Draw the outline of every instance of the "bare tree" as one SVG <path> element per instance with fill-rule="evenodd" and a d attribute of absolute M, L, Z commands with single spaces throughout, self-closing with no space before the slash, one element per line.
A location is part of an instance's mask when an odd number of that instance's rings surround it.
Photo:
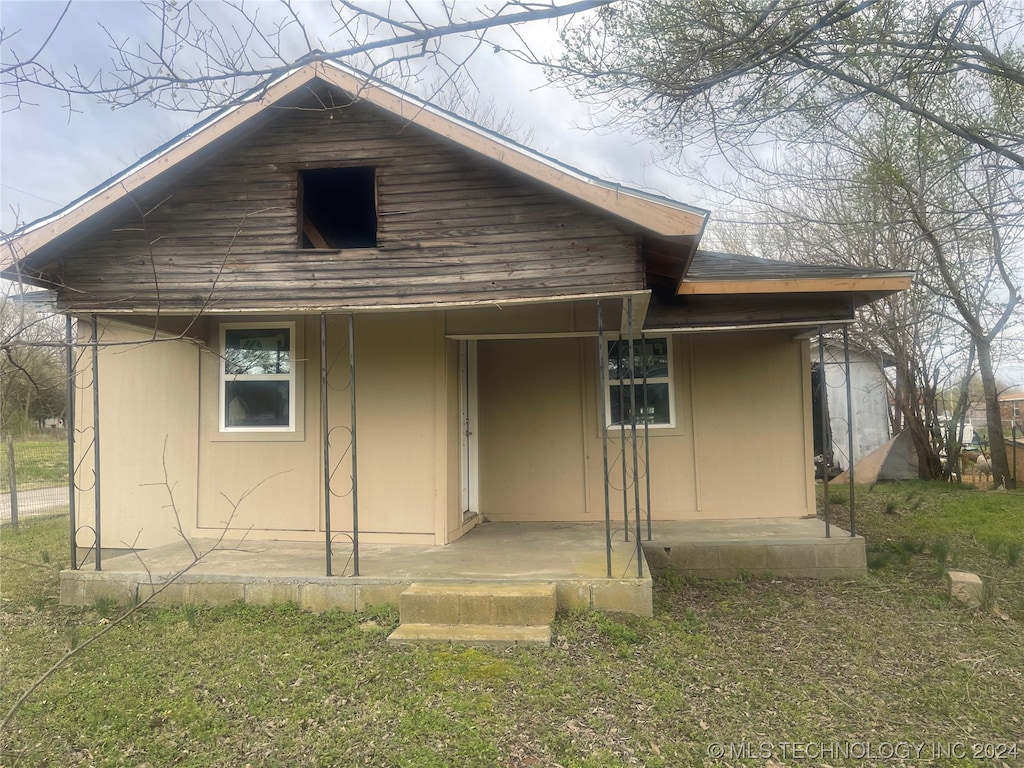
<path fill-rule="evenodd" d="M 997 390 L 994 355 L 998 338 L 1014 317 L 1021 300 L 1021 290 L 1014 273 L 1021 267 L 1019 248 L 1024 242 L 1024 224 L 1019 193 L 1014 186 L 1007 186 L 1007 173 L 986 160 L 961 167 L 959 173 L 949 176 L 948 160 L 941 158 L 931 163 L 919 156 L 915 172 L 901 175 L 893 181 L 895 189 L 901 195 L 913 222 L 931 252 L 927 263 L 935 267 L 936 275 L 925 275 L 926 283 L 932 291 L 947 298 L 956 311 L 954 316 L 969 335 L 983 386 L 988 437 L 993 475 L 997 484 L 1011 482 Z M 945 181 L 946 195 L 936 195 L 936 188 Z M 1013 206 L 1016 212 L 1007 214 L 1006 206 Z"/>
<path fill-rule="evenodd" d="M 972 373 L 964 367 L 974 355 L 983 379 L 995 476 L 1008 478 L 994 376 L 1001 336 L 1018 318 L 1024 176 L 1024 82 L 1021 3 L 921 2 L 814 0 L 727 0 L 715 4 L 657 0 L 619 5 L 573 23 L 564 35 L 566 52 L 549 70 L 583 96 L 619 107 L 609 118 L 640 126 L 661 137 L 679 164 L 702 173 L 709 153 L 727 160 L 734 180 L 728 191 L 750 202 L 749 212 L 774 221 L 772 255 L 796 258 L 829 256 L 839 262 L 918 270 L 918 284 L 908 296 L 870 308 L 864 318 L 869 338 L 886 345 L 900 367 L 896 396 L 903 420 L 913 433 L 923 475 L 936 477 L 940 468 L 937 393 Z"/>
<path fill-rule="evenodd" d="M 915 238 L 902 236 L 890 224 L 895 214 L 876 191 L 857 180 L 849 168 L 842 175 L 824 176 L 805 155 L 803 161 L 791 158 L 787 168 L 801 179 L 799 186 L 791 179 L 774 184 L 771 176 L 750 189 L 752 200 L 745 205 L 744 220 L 735 222 L 728 229 L 727 238 L 717 238 L 722 247 L 765 257 L 799 261 L 812 259 L 817 263 L 912 270 L 920 263 L 921 245 Z M 920 478 L 933 480 L 941 475 L 940 442 L 935 394 L 944 388 L 948 377 L 957 375 L 963 361 L 949 350 L 961 347 L 960 328 L 949 321 L 941 301 L 918 281 L 903 295 L 887 297 L 858 309 L 858 322 L 849 330 L 852 343 L 882 363 L 888 361 L 894 374 L 888 378 L 891 407 L 890 420 L 893 433 L 909 430 L 917 457 Z"/>
<path fill-rule="evenodd" d="M 516 114 L 511 105 L 502 110 L 492 96 L 484 96 L 479 88 L 464 71 L 459 71 L 454 76 L 442 78 L 434 81 L 428 89 L 434 94 L 431 99 L 432 105 L 455 114 L 503 137 L 512 139 L 523 145 L 530 145 L 535 138 L 533 126 L 527 126 Z"/>
<path fill-rule="evenodd" d="M 7 295 L 0 294 L 0 433 L 9 435 L 22 433 L 34 426 L 41 426 L 43 419 L 62 417 L 65 408 L 66 384 L 65 368 L 60 341 L 62 332 L 48 312 L 38 310 Z"/>
<path fill-rule="evenodd" d="M 939 449 L 952 450 L 940 429 L 942 412 L 937 395 L 951 388 L 961 388 L 977 369 L 984 385 L 989 439 L 994 466 L 1005 461 L 995 377 L 995 356 L 1006 346 L 1001 336 L 1019 319 L 1020 289 L 1018 281 L 1024 255 L 1024 205 L 1014 179 L 1016 172 L 993 161 L 993 153 L 978 153 L 919 119 L 910 119 L 889 107 L 853 110 L 844 125 L 834 125 L 820 136 L 791 145 L 782 162 L 762 162 L 756 173 L 748 166 L 751 196 L 758 216 L 771 224 L 771 250 L 799 260 L 809 254 L 835 262 L 917 270 L 919 280 L 907 294 L 862 310 L 862 342 L 869 348 L 880 343 L 894 358 L 899 372 L 893 397 L 907 427 L 911 428 L 923 477 L 937 477 Z M 995 471 L 997 479 L 1010 477 L 1007 467 Z M 962 418 L 967 403 L 960 403 L 953 415 Z"/>
<path fill-rule="evenodd" d="M 103 28 L 111 58 L 100 69 L 62 68 L 52 59 L 52 42 L 67 22 L 71 1 L 55 8 L 52 22 L 43 31 L 0 28 L 0 85 L 5 112 L 31 102 L 36 91 L 55 92 L 72 100 L 79 97 L 95 98 L 118 108 L 144 101 L 170 110 L 199 112 L 227 105 L 251 89 L 301 62 L 324 60 L 352 63 L 376 76 L 415 78 L 428 61 L 452 77 L 471 54 L 488 43 L 487 33 L 497 28 L 515 28 L 525 23 L 570 16 L 610 4 L 613 0 L 577 0 L 565 3 L 510 0 L 494 5 L 457 3 L 451 0 L 427 5 L 415 2 L 350 2 L 346 0 L 309 4 L 286 0 L 254 4 L 225 0 L 214 2 L 143 0 L 153 34 L 147 39 L 126 38 L 116 31 Z M 455 57 L 442 43 L 455 35 L 474 41 L 469 53 Z"/>
<path fill-rule="evenodd" d="M 702 140 L 715 147 L 732 149 L 764 144 L 766 134 L 808 130 L 841 119 L 849 105 L 861 102 L 885 103 L 1024 170 L 1024 71 L 1021 36 L 1024 18 L 1019 0 L 986 3 L 979 0 L 903 2 L 899 0 L 727 0 L 709 3 L 680 0 L 638 0 L 607 7 L 570 25 L 563 35 L 566 52 L 558 62 L 548 62 L 553 77 L 561 79 L 582 95 L 619 106 L 619 117 L 683 146 Z M 980 88 L 990 93 L 991 100 L 1007 105 L 998 122 L 993 122 L 985 102 L 972 100 Z M 963 97 L 935 100 L 935 92 Z"/>

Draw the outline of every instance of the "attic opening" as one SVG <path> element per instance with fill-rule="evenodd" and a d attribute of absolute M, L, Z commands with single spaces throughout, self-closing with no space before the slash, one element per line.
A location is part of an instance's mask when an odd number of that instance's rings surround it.
<path fill-rule="evenodd" d="M 335 249 L 350 248 L 371 248 L 377 246 L 376 172 L 374 167 L 346 167 L 299 171 L 299 246 L 304 249 L 323 248 Z"/>

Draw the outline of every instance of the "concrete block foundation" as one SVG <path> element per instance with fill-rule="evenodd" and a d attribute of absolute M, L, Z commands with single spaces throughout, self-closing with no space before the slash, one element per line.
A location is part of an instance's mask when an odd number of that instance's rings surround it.
<path fill-rule="evenodd" d="M 576 609 L 602 608 L 650 615 L 653 584 L 649 574 L 642 578 L 607 578 L 603 524 L 482 524 L 449 546 L 362 545 L 360 576 L 337 570 L 343 561 L 335 557 L 335 575 L 327 577 L 323 545 L 310 542 L 248 541 L 243 549 L 230 542 L 192 541 L 196 550 L 206 554 L 190 568 L 192 549 L 181 543 L 104 559 L 102 572 L 87 566 L 61 575 L 61 603 L 86 607 L 102 597 L 127 604 L 144 598 L 173 574 L 187 570 L 155 600 L 160 604 L 187 603 L 218 605 L 238 601 L 262 605 L 291 602 L 316 613 L 331 610 L 357 611 L 371 605 L 399 604 L 402 594 L 414 584 L 452 582 L 474 586 L 453 600 L 453 610 L 495 621 L 524 613 L 526 584 L 542 584 L 553 587 L 554 610 L 564 612 Z M 612 563 L 614 573 L 624 573 L 635 556 L 635 544 L 617 544 Z M 411 605 L 406 609 L 411 623 L 417 609 Z"/>
<path fill-rule="evenodd" d="M 656 574 L 671 569 L 683 575 L 698 578 L 735 578 L 745 574 L 791 578 L 856 578 L 864 575 L 867 570 L 865 540 L 833 525 L 827 538 L 823 522 L 817 518 L 779 521 L 706 521 L 702 523 L 668 524 L 658 527 L 654 540 L 643 544 L 649 567 Z"/>

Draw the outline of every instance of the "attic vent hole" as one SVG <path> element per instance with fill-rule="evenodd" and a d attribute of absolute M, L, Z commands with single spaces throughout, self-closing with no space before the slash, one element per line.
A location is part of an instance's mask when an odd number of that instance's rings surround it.
<path fill-rule="evenodd" d="M 317 248 L 341 249 L 346 248 L 369 248 L 377 246 L 376 177 L 374 167 L 348 167 L 300 171 L 299 227 L 301 248 Z"/>

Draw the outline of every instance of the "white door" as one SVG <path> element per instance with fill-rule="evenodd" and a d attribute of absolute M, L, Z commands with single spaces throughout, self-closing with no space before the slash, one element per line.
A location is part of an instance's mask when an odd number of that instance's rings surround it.
<path fill-rule="evenodd" d="M 461 443 L 460 447 L 461 501 L 464 520 L 479 513 L 478 471 L 477 386 L 477 358 L 476 341 L 461 341 L 459 345 L 460 407 Z"/>

